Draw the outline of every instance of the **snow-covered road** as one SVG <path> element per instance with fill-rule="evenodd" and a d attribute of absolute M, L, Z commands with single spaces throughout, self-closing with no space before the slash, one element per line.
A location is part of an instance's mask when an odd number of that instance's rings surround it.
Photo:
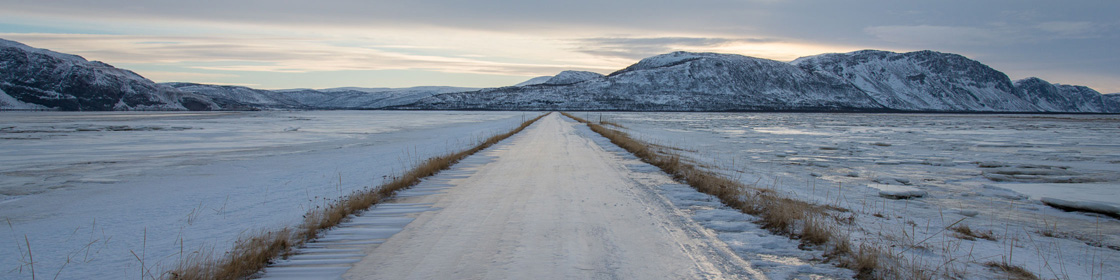
<path fill-rule="evenodd" d="M 636 174 L 615 154 L 604 150 L 592 140 L 578 134 L 574 122 L 553 113 L 510 139 L 483 153 L 493 160 L 470 168 L 470 174 L 450 181 L 454 186 L 441 193 L 397 199 L 394 203 L 429 203 L 438 210 L 416 213 L 414 220 L 397 233 L 372 249 L 343 276 L 347 279 L 671 279 L 710 279 L 765 278 L 711 233 L 671 204 L 667 198 L 634 178 L 652 174 Z"/>

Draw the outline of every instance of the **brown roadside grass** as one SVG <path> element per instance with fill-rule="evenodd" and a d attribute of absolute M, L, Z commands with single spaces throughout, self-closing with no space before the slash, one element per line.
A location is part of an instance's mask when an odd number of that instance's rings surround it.
<path fill-rule="evenodd" d="M 591 130 L 603 136 L 616 145 L 630 152 L 645 162 L 657 167 L 677 180 L 687 184 L 703 193 L 715 196 L 725 205 L 739 210 L 744 213 L 760 217 L 759 225 L 772 232 L 801 240 L 802 244 L 825 249 L 827 255 L 842 266 L 856 271 L 858 279 L 883 279 L 892 278 L 881 273 L 880 259 L 883 255 L 880 250 L 872 246 L 862 244 L 854 251 L 847 238 L 825 221 L 830 220 L 829 207 L 814 204 L 785 197 L 771 190 L 746 184 L 684 162 L 670 149 L 658 149 L 653 146 L 632 138 L 626 133 L 605 127 L 562 112 L 563 115 L 588 125 Z"/>
<path fill-rule="evenodd" d="M 549 113 L 524 122 L 518 127 L 506 133 L 492 136 L 472 148 L 458 152 L 426 159 L 414 168 L 377 187 L 356 191 L 330 203 L 324 207 L 313 209 L 304 216 L 304 222 L 295 229 L 287 228 L 275 231 L 268 231 L 238 240 L 230 251 L 219 257 L 197 251 L 184 257 L 176 268 L 163 274 L 161 278 L 181 280 L 224 279 L 245 279 L 255 274 L 277 258 L 286 257 L 292 249 L 316 238 L 322 231 L 338 225 L 351 215 L 364 210 L 392 196 L 397 192 L 418 184 L 422 179 L 447 169 L 464 158 L 487 148 L 523 130 Z"/>
<path fill-rule="evenodd" d="M 1035 280 L 1040 279 L 1029 271 L 1019 266 L 1011 265 L 1001 262 L 990 261 L 983 264 L 991 269 L 991 270 L 1002 273 L 1008 278 L 1005 279 L 1020 280 Z"/>

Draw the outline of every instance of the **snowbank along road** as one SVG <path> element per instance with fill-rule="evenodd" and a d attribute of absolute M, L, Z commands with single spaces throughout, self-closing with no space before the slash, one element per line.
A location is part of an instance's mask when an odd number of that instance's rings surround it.
<path fill-rule="evenodd" d="M 469 175 L 446 181 L 453 186 L 434 194 L 399 198 L 392 202 L 410 205 L 429 205 L 436 210 L 412 213 L 413 220 L 398 233 L 363 251 L 367 254 L 342 276 L 346 279 L 742 279 L 766 278 L 736 255 L 721 241 L 671 204 L 667 198 L 655 192 L 653 187 L 634 179 L 638 174 L 628 169 L 618 155 L 605 151 L 591 140 L 577 133 L 576 123 L 551 114 L 519 134 L 481 154 L 491 160 L 467 168 Z"/>

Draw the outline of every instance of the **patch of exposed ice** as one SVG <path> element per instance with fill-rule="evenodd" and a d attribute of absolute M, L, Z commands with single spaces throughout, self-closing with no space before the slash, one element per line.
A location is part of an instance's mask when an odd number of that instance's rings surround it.
<path fill-rule="evenodd" d="M 926 196 L 929 193 L 911 186 L 901 185 L 872 184 L 871 187 L 878 189 L 878 195 L 881 197 L 893 199 L 903 199 L 918 198 Z"/>
<path fill-rule="evenodd" d="M 1097 213 L 1120 219 L 1120 206 L 1118 206 L 1114 203 L 1082 201 L 1071 201 L 1048 197 L 1042 197 L 1040 201 L 1045 204 L 1052 207 L 1068 211 L 1075 211 Z"/>

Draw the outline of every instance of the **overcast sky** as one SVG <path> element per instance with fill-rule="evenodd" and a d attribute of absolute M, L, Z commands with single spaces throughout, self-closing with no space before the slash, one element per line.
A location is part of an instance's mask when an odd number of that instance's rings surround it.
<path fill-rule="evenodd" d="M 553 75 L 563 70 L 585 70 L 607 74 L 649 56 L 678 50 L 732 53 L 784 61 L 815 54 L 873 49 L 903 52 L 927 49 L 961 54 L 980 61 L 1017 79 L 1035 76 L 1056 83 L 1086 85 L 1105 93 L 1120 92 L 1120 1 L 1101 0 L 1032 1 L 1028 0 L 985 1 L 811 0 L 714 0 L 672 1 L 650 0 L 597 1 L 573 0 L 548 2 L 500 0 L 446 1 L 424 0 L 396 1 L 345 0 L 317 1 L 267 0 L 173 0 L 126 1 L 122 0 L 0 0 L 0 38 L 98 60 L 137 72 L 153 80 L 245 85 L 259 88 L 398 87 L 428 85 L 484 87 L 510 85 L 536 76 Z"/>

